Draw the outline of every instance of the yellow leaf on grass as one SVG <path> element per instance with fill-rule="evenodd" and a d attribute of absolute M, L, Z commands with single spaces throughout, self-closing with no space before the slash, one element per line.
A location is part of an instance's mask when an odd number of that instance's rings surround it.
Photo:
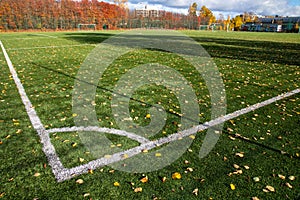
<path fill-rule="evenodd" d="M 118 182 L 114 182 L 114 184 L 112 184 L 116 187 L 119 187 L 120 185 L 120 183 Z"/>
<path fill-rule="evenodd" d="M 143 183 L 144 183 L 148 182 L 149 178 L 148 180 L 148 176 L 146 176 L 142 178 L 139 180 Z"/>
<path fill-rule="evenodd" d="M 193 172 L 193 168 L 189 167 L 187 169 L 188 172 Z"/>
<path fill-rule="evenodd" d="M 259 177 L 255 177 L 252 179 L 256 182 L 259 182 L 260 181 Z"/>
<path fill-rule="evenodd" d="M 178 172 L 176 172 L 172 174 L 172 179 L 176 180 L 177 179 L 181 179 L 181 174 Z"/>
<path fill-rule="evenodd" d="M 83 184 L 84 181 L 81 179 L 79 179 L 75 181 L 77 182 L 75 183 L 79 184 Z"/>
<path fill-rule="evenodd" d="M 231 190 L 235 190 L 236 188 L 234 184 L 230 184 L 230 186 Z"/>
<path fill-rule="evenodd" d="M 289 183 L 287 182 L 285 185 L 291 189 L 294 187 Z"/>
<path fill-rule="evenodd" d="M 192 193 L 197 196 L 198 194 L 199 189 L 197 188 L 195 189 L 194 189 Z"/>
<path fill-rule="evenodd" d="M 37 172 L 37 173 L 34 174 L 35 177 L 37 177 L 41 175 L 41 174 Z"/>
<path fill-rule="evenodd" d="M 278 174 L 278 177 L 283 180 L 285 180 L 286 177 L 284 175 Z"/>
<path fill-rule="evenodd" d="M 156 158 L 157 157 L 161 157 L 161 153 L 155 153 Z"/>
<path fill-rule="evenodd" d="M 251 168 L 250 167 L 246 165 L 243 167 L 247 170 Z"/>
<path fill-rule="evenodd" d="M 150 119 L 151 117 L 150 113 L 149 115 L 148 113 L 146 116 L 147 119 Z"/>
<path fill-rule="evenodd" d="M 136 188 L 135 187 L 134 192 L 138 193 L 136 192 L 142 192 L 142 188 L 140 187 Z"/>
<path fill-rule="evenodd" d="M 271 192 L 275 192 L 275 188 L 271 186 L 267 185 L 266 188 L 268 190 Z"/>
<path fill-rule="evenodd" d="M 22 131 L 23 130 L 19 129 L 16 131 L 16 134 L 20 134 Z"/>
<path fill-rule="evenodd" d="M 143 153 L 147 153 L 149 151 L 147 149 L 143 149 L 142 151 Z"/>
<path fill-rule="evenodd" d="M 82 196 L 85 197 L 91 196 L 90 195 L 90 193 L 86 193 Z"/>
<path fill-rule="evenodd" d="M 195 139 L 195 135 L 191 135 L 189 136 L 191 139 Z"/>
<path fill-rule="evenodd" d="M 71 144 L 73 146 L 71 147 L 76 147 L 77 145 L 77 143 L 75 142 Z"/>
<path fill-rule="evenodd" d="M 236 153 L 235 155 L 242 158 L 243 156 L 244 158 L 244 153 L 242 152 L 240 153 Z"/>
<path fill-rule="evenodd" d="M 232 166 L 236 169 L 239 169 L 241 167 L 239 165 L 235 164 Z"/>
<path fill-rule="evenodd" d="M 294 179 L 295 181 L 295 176 L 289 176 L 289 178 L 288 176 L 289 180 L 293 181 Z"/>

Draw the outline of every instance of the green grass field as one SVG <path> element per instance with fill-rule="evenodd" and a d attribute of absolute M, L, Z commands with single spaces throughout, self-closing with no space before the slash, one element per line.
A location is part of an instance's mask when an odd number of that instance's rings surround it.
<path fill-rule="evenodd" d="M 122 172 L 107 166 L 59 183 L 55 179 L 42 148 L 39 137 L 31 124 L 2 52 L 0 52 L 0 162 L 0 198 L 5 199 L 214 199 L 251 199 L 255 197 L 262 199 L 300 199 L 300 93 L 226 122 L 221 136 L 217 144 L 207 157 L 200 159 L 198 154 L 206 132 L 198 133 L 188 151 L 172 164 L 158 171 L 143 174 Z M 235 32 L 212 32 L 182 31 L 202 45 L 211 56 L 218 67 L 225 85 L 227 101 L 227 114 L 290 91 L 300 88 L 300 34 L 255 33 Z M 6 49 L 30 100 L 46 128 L 73 127 L 75 115 L 72 111 L 72 91 L 78 70 L 86 57 L 99 43 L 120 32 L 114 31 L 96 32 L 1 33 L 0 38 Z M 172 67 L 186 77 L 191 82 L 199 100 L 200 114 L 200 124 L 210 120 L 210 98 L 204 82 L 195 72 L 193 68 L 171 53 L 154 51 L 149 49 L 131 52 L 116 60 L 105 73 L 98 87 L 95 102 L 99 126 L 117 128 L 109 103 L 113 95 L 111 90 L 122 75 L 135 66 L 154 61 Z M 179 116 L 173 113 L 181 112 L 176 96 L 164 88 L 154 85 L 147 85 L 137 89 L 130 102 L 130 110 L 134 110 L 132 116 L 138 124 L 146 125 L 150 122 L 146 117 L 150 105 L 161 103 L 167 111 L 167 122 L 163 130 L 155 138 L 174 133 L 178 130 Z M 95 159 L 82 143 L 77 132 L 53 133 L 51 140 L 64 166 L 69 168 L 84 164 Z M 112 142 L 112 147 L 117 146 L 124 150 L 133 147 L 138 144 L 124 137 L 106 135 Z M 180 173 L 182 177 L 177 180 L 171 179 L 174 172 Z M 149 177 L 146 183 L 140 182 L 143 176 Z M 142 191 L 136 193 L 133 189 L 142 187 Z M 77 183 L 77 179 L 83 179 L 82 185 Z M 255 176 L 259 178 L 258 182 L 254 181 Z M 115 181 L 120 185 L 114 186 Z"/>

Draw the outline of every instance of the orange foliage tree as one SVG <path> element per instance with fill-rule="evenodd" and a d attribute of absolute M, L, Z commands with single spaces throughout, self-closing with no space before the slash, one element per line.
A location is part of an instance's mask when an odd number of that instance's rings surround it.
<path fill-rule="evenodd" d="M 0 0 L 0 30 L 16 30 L 39 29 L 73 29 L 77 28 L 78 24 L 96 24 L 98 29 L 102 28 L 104 23 L 113 28 L 117 26 L 117 22 L 122 15 L 123 17 L 126 10 L 118 5 L 101 2 L 97 0 L 84 0 L 80 1 L 66 0 L 22 0 L 18 1 L 14 0 Z"/>

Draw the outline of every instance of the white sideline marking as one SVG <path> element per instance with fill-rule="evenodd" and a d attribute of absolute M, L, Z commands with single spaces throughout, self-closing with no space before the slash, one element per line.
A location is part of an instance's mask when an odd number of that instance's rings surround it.
<path fill-rule="evenodd" d="M 72 47 L 87 46 L 98 46 L 95 44 L 80 44 L 76 45 L 68 45 L 52 46 L 48 46 L 36 47 L 32 47 L 16 48 L 10 48 L 6 49 L 11 51 L 14 50 L 24 50 L 39 49 L 55 48 L 61 48 Z"/>
<path fill-rule="evenodd" d="M 29 34 L 31 35 L 35 35 L 47 37 L 53 38 L 57 38 L 57 36 L 52 36 L 45 34 Z"/>
<path fill-rule="evenodd" d="M 46 156 L 54 174 L 58 182 L 61 182 L 70 179 L 76 175 L 87 173 L 89 169 L 95 169 L 110 164 L 123 160 L 124 160 L 124 153 L 129 158 L 140 153 L 145 149 L 150 150 L 163 144 L 169 143 L 207 129 L 255 110 L 296 94 L 300 93 L 300 89 L 296 89 L 292 91 L 282 94 L 272 98 L 226 115 L 212 120 L 203 124 L 185 130 L 154 141 L 150 141 L 147 139 L 132 133 L 121 130 L 91 126 L 87 127 L 71 127 L 57 128 L 46 130 L 32 105 L 19 78 L 5 49 L 1 41 L 0 44 L 10 70 L 24 105 L 25 105 L 26 111 L 34 128 L 37 132 L 43 145 L 43 150 Z M 109 158 L 104 158 L 104 157 L 91 161 L 86 164 L 71 168 L 65 168 L 61 162 L 55 151 L 55 149 L 51 142 L 50 133 L 59 132 L 71 132 L 73 131 L 89 131 L 104 132 L 128 137 L 141 143 L 141 145 L 125 151 L 116 153 Z"/>
<path fill-rule="evenodd" d="M 43 150 L 48 160 L 49 164 L 50 165 L 55 176 L 57 176 L 63 168 L 64 168 L 55 151 L 55 149 L 50 140 L 49 134 L 46 131 L 42 123 L 35 110 L 30 101 L 20 80 L 17 75 L 17 73 L 13 66 L 11 61 L 1 41 L 0 40 L 0 45 L 1 47 L 9 68 L 13 78 L 16 85 L 22 101 L 25 107 L 27 113 L 32 124 L 34 128 L 37 132 L 40 138 L 43 145 Z"/>
<path fill-rule="evenodd" d="M 8 65 L 13 78 L 18 90 L 26 110 L 34 128 L 34 129 L 38 130 L 40 129 L 44 129 L 44 127 L 41 122 L 41 121 L 31 103 L 20 80 L 17 75 L 17 73 L 13 66 L 11 61 L 1 41 L 0 40 L 0 44 L 4 55 Z"/>

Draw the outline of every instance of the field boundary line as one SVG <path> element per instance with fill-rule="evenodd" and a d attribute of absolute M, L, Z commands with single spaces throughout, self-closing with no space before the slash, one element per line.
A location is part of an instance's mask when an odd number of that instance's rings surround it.
<path fill-rule="evenodd" d="M 172 142 L 213 127 L 217 125 L 268 105 L 283 99 L 294 95 L 300 93 L 300 88 L 282 94 L 264 101 L 233 112 L 188 129 L 169 135 L 169 136 L 152 141 L 137 135 L 133 133 L 129 133 L 125 131 L 109 128 L 104 128 L 92 126 L 86 127 L 71 127 L 55 128 L 46 130 L 41 121 L 30 101 L 20 80 L 17 75 L 17 73 L 1 41 L 0 44 L 11 73 L 14 80 L 27 113 L 34 128 L 37 132 L 41 140 L 43 147 L 43 151 L 46 156 L 54 174 L 58 182 L 61 182 L 72 178 L 76 175 L 87 173 L 90 169 L 94 169 L 117 162 L 124 160 L 124 155 L 129 158 L 141 153 L 144 150 L 150 150 L 158 146 Z M 112 155 L 108 158 L 104 157 L 93 160 L 85 164 L 70 168 L 65 168 L 59 158 L 55 151 L 55 149 L 51 142 L 50 133 L 59 132 L 71 132 L 73 131 L 89 131 L 104 132 L 124 136 L 139 141 L 141 145 Z"/>
<path fill-rule="evenodd" d="M 52 46 L 48 46 L 36 47 L 32 47 L 16 48 L 8 48 L 7 50 L 11 51 L 22 50 L 40 49 L 55 48 L 60 48 L 73 47 L 88 46 L 98 46 L 95 44 L 80 44 L 76 45 L 68 45 Z"/>
<path fill-rule="evenodd" d="M 41 34 L 35 33 L 37 34 L 32 34 L 30 35 L 35 35 L 47 37 L 54 38 L 59 38 L 57 36 L 53 36 L 45 34 Z"/>
<path fill-rule="evenodd" d="M 52 169 L 53 174 L 57 177 L 60 173 L 64 167 L 63 166 L 60 160 L 55 151 L 55 149 L 51 142 L 49 135 L 45 129 L 31 102 L 28 97 L 24 88 L 10 59 L 8 55 L 2 42 L 0 40 L 0 44 L 11 74 L 15 83 L 19 93 L 22 101 L 24 105 L 28 116 L 34 129 L 36 130 L 40 138 L 41 142 L 43 146 L 43 151 L 45 154 Z"/>
<path fill-rule="evenodd" d="M 21 98 L 23 103 L 25 106 L 26 111 L 34 128 L 34 129 L 38 130 L 40 129 L 44 129 L 44 127 L 33 106 L 28 97 L 22 84 L 20 79 L 18 77 L 16 70 L 15 70 L 11 61 L 6 51 L 2 42 L 0 40 L 0 43 L 3 53 L 8 65 L 9 69 L 13 79 L 16 85 Z"/>

